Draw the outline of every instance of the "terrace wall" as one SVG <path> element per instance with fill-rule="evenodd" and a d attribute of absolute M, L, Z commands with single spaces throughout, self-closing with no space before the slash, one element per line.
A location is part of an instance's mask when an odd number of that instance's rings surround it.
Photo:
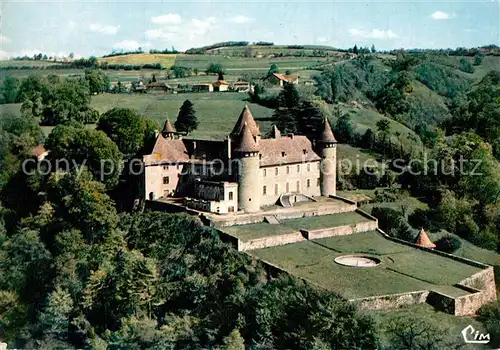
<path fill-rule="evenodd" d="M 385 295 L 370 297 L 355 299 L 351 299 L 350 302 L 353 302 L 357 306 L 362 309 L 377 310 L 382 309 L 399 308 L 399 307 L 417 304 L 421 304 L 425 303 L 430 292 L 425 290 L 423 291 L 419 291 L 404 293 Z"/>
<path fill-rule="evenodd" d="M 456 298 L 455 301 L 455 315 L 459 316 L 475 314 L 483 304 L 497 300 L 494 270 L 491 266 L 461 281 L 456 286 L 469 291 L 473 293 L 471 294 Z"/>
<path fill-rule="evenodd" d="M 252 240 L 245 242 L 239 241 L 238 250 L 243 251 L 251 250 L 283 245 L 293 243 L 301 242 L 306 240 L 301 232 L 298 231 L 291 233 L 274 236 L 265 237 Z"/>
<path fill-rule="evenodd" d="M 306 238 L 310 240 L 328 237 L 348 235 L 358 233 L 376 230 L 378 226 L 377 221 L 368 221 L 350 225 L 346 225 L 328 228 L 323 229 L 311 230 L 303 230 Z"/>

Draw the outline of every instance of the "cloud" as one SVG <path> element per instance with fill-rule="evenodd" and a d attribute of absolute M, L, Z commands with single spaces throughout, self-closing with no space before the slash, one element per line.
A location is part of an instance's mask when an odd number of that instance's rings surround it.
<path fill-rule="evenodd" d="M 98 23 L 94 23 L 89 26 L 90 31 L 99 33 L 103 35 L 113 35 L 117 33 L 120 26 L 106 25 L 105 25 Z"/>
<path fill-rule="evenodd" d="M 0 35 L 0 36 L 0 43 L 10 43 L 11 41 L 12 40 L 7 37 L 2 35 Z"/>
<path fill-rule="evenodd" d="M 239 24 L 246 24 L 254 21 L 254 19 L 243 15 L 239 15 L 234 17 L 233 17 L 228 20 L 230 23 Z"/>
<path fill-rule="evenodd" d="M 156 40 L 167 41 L 171 43 L 177 43 L 188 44 L 196 39 L 203 39 L 202 37 L 210 33 L 212 28 L 216 21 L 215 17 L 209 17 L 204 19 L 192 19 L 182 25 L 167 25 L 157 28 L 147 30 L 145 33 L 146 38 L 150 40 Z"/>
<path fill-rule="evenodd" d="M 436 11 L 430 15 L 431 18 L 435 20 L 446 20 L 452 18 L 453 16 L 454 15 L 450 14 L 440 11 Z"/>
<path fill-rule="evenodd" d="M 331 40 L 330 39 L 328 36 L 321 36 L 316 38 L 316 42 L 321 43 L 325 43 Z"/>
<path fill-rule="evenodd" d="M 138 49 L 142 45 L 136 41 L 132 40 L 123 40 L 113 45 L 113 48 L 116 49 L 122 49 L 126 51 L 129 51 Z"/>
<path fill-rule="evenodd" d="M 350 35 L 354 37 L 364 38 L 369 39 L 391 39 L 398 38 L 398 35 L 391 30 L 387 30 L 373 29 L 370 31 L 366 31 L 358 29 L 352 28 L 349 31 Z"/>
<path fill-rule="evenodd" d="M 182 20 L 181 16 L 178 14 L 169 13 L 164 15 L 156 16 L 151 18 L 151 22 L 155 24 L 168 25 L 172 25 L 179 24 L 183 21 Z"/>
<path fill-rule="evenodd" d="M 77 23 L 71 20 L 69 22 L 68 20 L 67 26 L 67 30 L 71 31 L 75 29 L 77 25 Z"/>

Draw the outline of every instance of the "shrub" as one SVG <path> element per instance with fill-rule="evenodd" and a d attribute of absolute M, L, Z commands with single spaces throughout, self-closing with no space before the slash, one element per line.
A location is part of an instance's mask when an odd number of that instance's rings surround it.
<path fill-rule="evenodd" d="M 436 246 L 436 249 L 447 253 L 452 253 L 458 250 L 461 246 L 461 241 L 457 238 L 451 235 L 445 235 L 437 241 L 435 242 Z"/>
<path fill-rule="evenodd" d="M 378 219 L 379 227 L 391 236 L 404 240 L 409 241 L 413 241 L 414 235 L 412 230 L 400 212 L 391 208 L 375 207 L 372 210 L 371 214 Z"/>
<path fill-rule="evenodd" d="M 500 301 L 496 301 L 482 306 L 478 311 L 479 321 L 481 321 L 491 336 L 491 339 L 489 345 L 493 348 L 500 346 Z"/>

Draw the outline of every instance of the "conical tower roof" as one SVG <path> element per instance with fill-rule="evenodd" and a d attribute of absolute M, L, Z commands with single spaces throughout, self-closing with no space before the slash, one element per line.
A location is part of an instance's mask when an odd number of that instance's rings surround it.
<path fill-rule="evenodd" d="M 176 133 L 176 129 L 175 128 L 171 123 L 169 119 L 166 120 L 163 130 L 163 133 Z"/>
<path fill-rule="evenodd" d="M 278 129 L 276 125 L 273 125 L 273 138 L 278 139 L 281 137 L 281 133 L 279 129 Z"/>
<path fill-rule="evenodd" d="M 324 129 L 321 135 L 319 140 L 325 143 L 335 143 L 337 142 L 332 131 L 330 124 L 327 118 L 325 118 L 324 123 Z"/>
<path fill-rule="evenodd" d="M 422 227 L 418 235 L 417 236 L 415 244 L 424 247 L 431 248 L 435 248 L 436 246 L 430 239 L 427 234 L 424 230 Z"/>
<path fill-rule="evenodd" d="M 259 127 L 254 118 L 248 106 L 249 105 L 245 105 L 240 115 L 238 120 L 235 125 L 231 134 L 232 137 L 235 137 L 241 134 L 244 125 L 247 124 L 251 132 L 252 136 L 260 136 L 260 131 Z"/>
<path fill-rule="evenodd" d="M 240 152 L 246 153 L 247 152 L 258 152 L 258 148 L 254 139 L 254 137 L 251 132 L 251 128 L 249 127 L 247 123 L 246 122 L 243 126 L 241 133 L 238 139 L 237 140 L 235 151 Z"/>

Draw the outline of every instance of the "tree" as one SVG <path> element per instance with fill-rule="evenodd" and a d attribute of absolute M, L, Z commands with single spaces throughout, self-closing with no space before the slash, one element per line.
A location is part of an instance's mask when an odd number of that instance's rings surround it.
<path fill-rule="evenodd" d="M 371 53 L 376 53 L 376 50 L 375 45 L 372 44 L 371 49 Z"/>
<path fill-rule="evenodd" d="M 353 52 L 354 54 L 358 54 L 358 48 L 356 44 L 355 44 L 353 48 Z"/>
<path fill-rule="evenodd" d="M 88 82 L 90 94 L 98 94 L 110 90 L 110 83 L 109 79 L 106 75 L 102 70 L 94 69 L 85 69 L 85 80 Z"/>
<path fill-rule="evenodd" d="M 223 75 L 223 69 L 221 65 L 222 64 L 216 63 L 210 63 L 206 70 L 206 74 L 215 74 L 222 73 Z"/>
<path fill-rule="evenodd" d="M 155 82 L 157 81 L 156 78 L 155 74 L 152 74 L 152 80 L 150 81 Z"/>
<path fill-rule="evenodd" d="M 345 143 L 351 143 L 353 140 L 355 134 L 353 125 L 352 124 L 350 116 L 348 114 L 344 114 L 338 118 L 334 127 L 334 131 L 336 136 L 340 142 Z"/>
<path fill-rule="evenodd" d="M 125 155 L 130 157 L 136 155 L 139 151 L 143 150 L 144 146 L 149 144 L 154 135 L 156 127 L 156 122 L 141 115 L 134 110 L 125 108 L 116 108 L 116 107 L 102 114 L 99 120 L 96 129 L 101 130 L 117 145 L 119 150 Z"/>
<path fill-rule="evenodd" d="M 76 229 L 82 232 L 84 240 L 88 243 L 102 243 L 118 223 L 118 219 L 114 203 L 106 193 L 106 187 L 101 183 L 95 180 L 90 172 L 86 168 L 65 172 L 52 173 L 48 181 L 46 191 L 47 201 L 51 203 L 53 212 L 54 224 L 65 229 Z"/>
<path fill-rule="evenodd" d="M 86 166 L 93 175 L 95 179 L 104 183 L 108 189 L 114 188 L 117 184 L 123 167 L 122 162 L 123 155 L 119 150 L 117 146 L 103 131 L 97 130 L 91 130 L 80 124 L 71 124 L 67 125 L 60 125 L 53 129 L 46 142 L 46 146 L 50 151 L 48 159 L 51 161 L 55 168 L 56 161 L 64 160 L 61 166 L 68 165 L 69 169 L 57 169 L 60 170 L 68 170 L 82 166 Z"/>
<path fill-rule="evenodd" d="M 451 254 L 458 250 L 461 246 L 461 242 L 459 239 L 454 236 L 450 235 L 445 235 L 435 242 L 436 246 L 436 249 Z"/>
<path fill-rule="evenodd" d="M 192 101 L 186 100 L 182 105 L 179 112 L 175 125 L 176 130 L 180 132 L 190 132 L 197 129 L 199 123 L 198 123 L 193 106 Z"/>
<path fill-rule="evenodd" d="M 73 311 L 73 301 L 70 294 L 66 291 L 58 287 L 48 296 L 46 305 L 43 311 L 39 317 L 39 325 L 45 336 L 52 336 L 57 339 L 63 340 L 67 340 L 69 332 L 70 322 L 70 318 Z"/>
<path fill-rule="evenodd" d="M 300 97 L 298 92 L 294 84 L 289 83 L 285 83 L 278 97 L 279 106 L 290 110 L 298 107 L 300 103 Z"/>
<path fill-rule="evenodd" d="M 472 64 L 464 57 L 462 57 L 459 62 L 459 70 L 460 70 L 467 73 L 474 73 L 474 68 Z"/>
<path fill-rule="evenodd" d="M 240 333 L 238 329 L 234 329 L 228 336 L 224 338 L 224 348 L 228 350 L 245 350 L 245 345 L 244 340 Z"/>
<path fill-rule="evenodd" d="M 376 126 L 378 131 L 382 136 L 382 141 L 384 145 L 384 150 L 385 148 L 386 142 L 388 135 L 389 137 L 390 129 L 390 121 L 387 119 L 382 119 L 376 122 Z"/>
<path fill-rule="evenodd" d="M 17 103 L 19 100 L 19 92 L 20 84 L 19 79 L 8 74 L 4 80 L 0 90 L 0 102 L 5 103 Z"/>
<path fill-rule="evenodd" d="M 275 63 L 271 64 L 269 69 L 267 73 L 267 77 L 271 77 L 274 73 L 279 73 L 278 67 Z"/>
<path fill-rule="evenodd" d="M 483 57 L 484 59 L 483 55 L 478 53 L 474 57 L 474 66 L 480 66 L 483 62 Z"/>

